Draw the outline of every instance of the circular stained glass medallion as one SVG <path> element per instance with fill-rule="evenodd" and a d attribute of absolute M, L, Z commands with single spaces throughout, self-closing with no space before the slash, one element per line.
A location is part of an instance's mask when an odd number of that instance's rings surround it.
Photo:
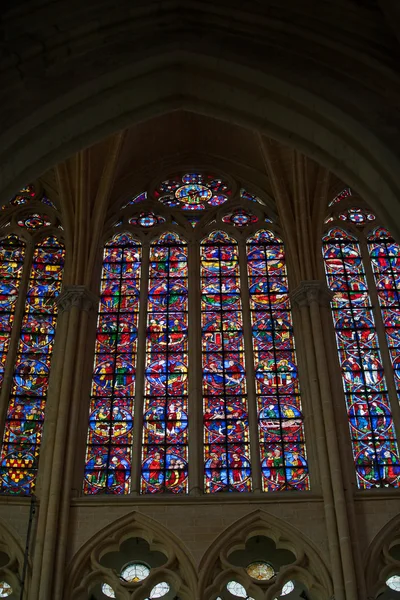
<path fill-rule="evenodd" d="M 178 207 L 187 211 L 201 211 L 213 206 L 218 206 L 226 202 L 231 192 L 227 183 L 214 175 L 191 172 L 183 175 L 175 176 L 162 182 L 155 190 L 154 195 L 157 199 L 165 205 L 171 207 Z"/>
<path fill-rule="evenodd" d="M 144 580 L 149 575 L 150 571 L 147 565 L 142 563 L 137 562 L 133 563 L 130 563 L 123 568 L 119 576 L 124 580 L 128 582 L 138 582 Z"/>
<path fill-rule="evenodd" d="M 116 598 L 115 593 L 113 589 L 109 584 L 105 583 L 103 583 L 101 589 L 103 594 L 106 596 L 110 598 Z"/>
<path fill-rule="evenodd" d="M 272 565 L 264 561 L 257 561 L 248 565 L 246 569 L 249 576 L 255 579 L 262 581 L 266 581 L 271 579 L 275 574 L 274 567 L 273 569 Z"/>
<path fill-rule="evenodd" d="M 232 224 L 237 227 L 244 227 L 249 225 L 258 221 L 258 217 L 250 212 L 242 209 L 237 209 L 223 217 L 223 222 Z"/>
<path fill-rule="evenodd" d="M 345 221 L 350 221 L 354 223 L 359 226 L 363 225 L 369 221 L 374 221 L 376 216 L 372 213 L 362 209 L 356 208 L 352 208 L 339 214 L 339 219 Z"/>
<path fill-rule="evenodd" d="M 400 576 L 398 575 L 394 575 L 392 576 L 386 580 L 386 585 L 391 589 L 395 591 L 400 592 Z"/>
<path fill-rule="evenodd" d="M 133 225 L 137 225 L 146 228 L 150 228 L 156 225 L 161 224 L 165 222 L 165 218 L 152 212 L 141 212 L 140 214 L 129 219 L 129 224 Z"/>
<path fill-rule="evenodd" d="M 0 584 L 0 598 L 6 598 L 10 596 L 13 592 L 12 588 L 7 582 L 3 581 L 1 581 Z"/>
<path fill-rule="evenodd" d="M 52 224 L 46 217 L 46 216 L 35 213 L 18 220 L 18 225 L 29 230 L 36 230 L 42 227 L 49 226 Z"/>

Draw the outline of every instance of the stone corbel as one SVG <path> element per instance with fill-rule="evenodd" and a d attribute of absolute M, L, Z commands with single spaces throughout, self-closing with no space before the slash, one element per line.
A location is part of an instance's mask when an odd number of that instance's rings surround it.
<path fill-rule="evenodd" d="M 315 302 L 322 307 L 329 307 L 331 301 L 335 294 L 328 289 L 325 282 L 320 280 L 311 280 L 309 281 L 302 281 L 300 284 L 290 295 L 291 300 L 299 306 L 309 306 Z"/>
<path fill-rule="evenodd" d="M 57 305 L 60 313 L 68 311 L 74 306 L 83 311 L 90 311 L 96 309 L 98 305 L 99 299 L 98 297 L 83 285 L 73 285 L 69 286 L 65 286 L 57 301 Z"/>

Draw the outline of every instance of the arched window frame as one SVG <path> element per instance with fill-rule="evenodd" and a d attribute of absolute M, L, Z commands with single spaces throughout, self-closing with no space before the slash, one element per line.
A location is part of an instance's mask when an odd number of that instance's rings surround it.
<path fill-rule="evenodd" d="M 382 227 L 379 219 L 369 207 L 366 202 L 349 188 L 346 188 L 343 194 L 339 194 L 335 202 L 330 202 L 327 216 L 324 223 L 322 238 L 324 245 L 324 238 L 331 229 L 335 227 L 355 238 L 359 246 L 361 259 L 364 270 L 374 322 L 382 363 L 384 376 L 386 381 L 388 405 L 393 419 L 394 433 L 393 439 L 397 442 L 398 450 L 400 441 L 396 432 L 400 431 L 400 409 L 399 400 L 400 396 L 397 391 L 395 382 L 394 371 L 390 357 L 380 303 L 378 297 L 377 289 L 368 244 L 368 238 L 378 227 Z M 339 216 L 351 209 L 360 209 L 370 216 L 365 223 L 358 225 L 349 220 L 343 220 Z M 350 424 L 342 384 L 341 386 L 344 402 L 343 406 L 349 428 Z M 352 468 L 352 477 L 356 485 L 361 490 L 355 468 Z M 349 451 L 354 462 L 354 452 L 352 446 L 352 440 L 348 437 Z M 322 268 L 325 276 L 324 260 L 322 259 Z M 400 477 L 395 485 L 400 488 Z M 340 360 L 338 356 L 339 371 L 341 375 Z M 384 487 L 380 485 L 371 487 Z"/>
<path fill-rule="evenodd" d="M 147 294 L 149 271 L 149 254 L 151 243 L 161 234 L 167 231 L 177 232 L 188 244 L 189 331 L 189 479 L 188 492 L 193 494 L 204 493 L 203 426 L 203 405 L 201 391 L 202 374 L 201 353 L 200 293 L 199 281 L 200 269 L 200 241 L 216 230 L 223 230 L 238 243 L 246 364 L 246 379 L 248 392 L 252 482 L 252 491 L 262 491 L 260 449 L 259 440 L 251 325 L 247 273 L 247 239 L 261 229 L 270 230 L 284 242 L 284 237 L 276 219 L 273 201 L 264 192 L 246 184 L 238 185 L 229 177 L 221 175 L 232 187 L 232 195 L 227 203 L 202 213 L 196 226 L 192 227 L 182 211 L 164 206 L 152 196 L 156 184 L 149 185 L 146 199 L 130 205 L 126 195 L 119 200 L 120 210 L 111 214 L 106 223 L 103 244 L 118 232 L 129 232 L 142 242 L 141 292 L 139 314 L 138 347 L 143 347 L 146 337 L 147 309 Z M 137 373 L 132 460 L 132 478 L 130 494 L 140 494 L 140 483 L 144 390 L 144 358 L 139 352 L 136 368 Z M 257 216 L 258 222 L 239 228 L 222 221 L 223 216 L 237 209 L 245 209 Z M 131 225 L 128 220 L 143 211 L 151 211 L 163 217 L 165 222 L 146 229 Z M 255 198 L 252 202 L 241 197 L 241 188 L 250 189 Z M 290 260 L 286 255 L 286 265 L 290 283 Z M 296 323 L 295 308 L 292 304 L 292 320 Z M 312 438 L 307 433 L 309 425 L 305 423 L 306 440 Z M 96 289 L 100 277 L 96 274 Z M 102 256 L 103 246 L 99 250 L 99 257 Z M 141 192 L 129 196 L 134 199 Z M 298 364 L 303 361 L 297 356 Z M 164 178 L 158 177 L 157 182 Z M 305 368 L 300 366 L 299 371 Z"/>
<path fill-rule="evenodd" d="M 64 248 L 64 256 L 63 263 L 65 267 L 65 242 L 59 213 L 55 202 L 49 198 L 39 181 L 34 181 L 28 194 L 28 188 L 17 193 L 10 201 L 3 203 L 0 215 L 0 233 L 1 239 L 13 234 L 25 244 L 25 249 L 22 270 L 18 288 L 18 296 L 15 303 L 13 324 L 9 340 L 9 344 L 5 363 L 4 376 L 0 392 L 0 428 L 1 452 L 3 449 L 4 437 L 9 407 L 12 397 L 12 389 L 22 330 L 23 321 L 27 305 L 27 299 L 35 250 L 42 241 L 49 237 L 54 237 Z M 40 464 L 40 452 L 45 424 L 45 418 L 43 418 L 40 435 L 41 439 L 36 445 L 39 455 L 35 466 L 31 470 L 36 472 L 30 483 L 16 491 L 12 492 L 2 485 L 0 489 L 0 494 L 27 495 L 33 493 L 41 475 Z M 39 214 L 48 219 L 48 224 L 37 228 L 37 230 L 30 230 L 18 224 L 19 221 L 33 214 Z M 56 338 L 58 312 L 56 305 L 53 314 L 55 321 L 55 330 L 50 357 L 50 361 L 52 360 Z M 43 403 L 46 407 L 48 400 L 48 392 L 51 382 L 51 367 L 47 378 L 46 391 L 43 395 Z M 14 199 L 20 197 L 24 203 L 19 205 L 12 205 Z M 62 275 L 58 294 L 60 294 L 62 286 Z"/>

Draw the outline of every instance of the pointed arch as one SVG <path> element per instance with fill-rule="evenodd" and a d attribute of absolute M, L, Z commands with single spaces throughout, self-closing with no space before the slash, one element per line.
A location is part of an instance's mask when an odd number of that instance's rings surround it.
<path fill-rule="evenodd" d="M 327 564 L 321 556 L 321 552 L 309 538 L 292 526 L 275 516 L 270 514 L 263 510 L 259 509 L 237 520 L 223 531 L 213 542 L 211 548 L 207 549 L 200 562 L 199 569 L 199 597 L 206 599 L 218 596 L 222 588 L 232 576 L 241 582 L 250 595 L 253 590 L 256 598 L 258 590 L 243 568 L 234 568 L 229 559 L 229 555 L 233 550 L 244 549 L 247 540 L 255 536 L 265 536 L 271 539 L 279 549 L 286 549 L 293 553 L 296 559 L 293 563 L 280 570 L 270 593 L 279 596 L 283 583 L 292 578 L 302 582 L 313 595 L 320 600 L 329 600 L 333 593 L 333 585 Z"/>
<path fill-rule="evenodd" d="M 2 559 L 0 565 L 0 581 L 5 581 L 12 589 L 14 596 L 19 598 L 21 577 L 24 561 L 24 555 L 23 542 L 19 538 L 18 534 L 2 519 L 0 519 L 0 554 Z M 31 561 L 28 560 L 25 578 L 26 588 L 29 589 L 29 583 L 31 576 Z"/>
<path fill-rule="evenodd" d="M 66 597 L 77 598 L 77 600 L 87 600 L 87 594 L 95 582 L 110 581 L 110 571 L 102 565 L 101 558 L 106 552 L 118 551 L 122 543 L 130 538 L 141 538 L 149 544 L 151 550 L 163 552 L 167 559 L 160 569 L 156 570 L 155 576 L 159 573 L 173 581 L 183 600 L 190 600 L 196 597 L 197 579 L 195 564 L 190 552 L 183 542 L 171 531 L 159 522 L 141 513 L 135 511 L 118 519 L 105 527 L 97 533 L 80 548 L 72 559 L 67 571 L 67 582 Z M 151 588 L 151 582 L 155 582 L 154 576 L 149 579 L 148 584 Z"/>
<path fill-rule="evenodd" d="M 364 560 L 367 592 L 374 598 L 385 589 L 385 582 L 391 575 L 395 574 L 400 575 L 400 561 L 393 556 L 390 551 L 393 546 L 400 546 L 400 515 L 396 515 L 378 532 L 370 544 Z"/>

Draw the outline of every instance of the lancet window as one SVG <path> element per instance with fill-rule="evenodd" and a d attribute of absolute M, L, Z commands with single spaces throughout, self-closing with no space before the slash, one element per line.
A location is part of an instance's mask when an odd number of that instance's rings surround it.
<path fill-rule="evenodd" d="M 252 491 L 255 468 L 264 492 L 309 489 L 309 481 L 283 242 L 273 231 L 274 212 L 261 196 L 213 173 L 190 172 L 175 175 L 123 202 L 119 214 L 108 223 L 113 231 L 104 247 L 103 266 L 89 425 L 84 491 L 88 494 L 104 493 L 127 494 L 186 493 L 193 487 L 207 493 Z M 199 469 L 199 449 L 204 445 L 203 470 Z M 197 425 L 201 414 L 203 418 L 203 438 Z"/>
<path fill-rule="evenodd" d="M 332 311 L 350 430 L 358 487 L 365 490 L 374 487 L 400 487 L 400 462 L 391 407 L 393 402 L 398 402 L 399 374 L 397 369 L 398 359 L 400 308 L 398 292 L 399 280 L 399 247 L 393 240 L 388 231 L 376 226 L 376 217 L 362 202 L 352 197 L 351 191 L 347 190 L 334 202 L 336 210 L 326 219 L 329 228 L 323 239 L 323 252 L 328 286 L 334 292 Z"/>
<path fill-rule="evenodd" d="M 38 186 L 31 185 L 24 188 L 8 202 L 2 206 L 3 216 L 0 235 L 0 346 L 1 398 L 3 405 L 7 407 L 4 421 L 0 423 L 2 430 L 2 441 L 0 471 L 0 493 L 15 495 L 30 495 L 35 488 L 44 422 L 44 414 L 49 382 L 51 361 L 56 329 L 57 311 L 56 301 L 61 289 L 65 254 L 61 233 L 58 213 L 55 205 Z"/>

